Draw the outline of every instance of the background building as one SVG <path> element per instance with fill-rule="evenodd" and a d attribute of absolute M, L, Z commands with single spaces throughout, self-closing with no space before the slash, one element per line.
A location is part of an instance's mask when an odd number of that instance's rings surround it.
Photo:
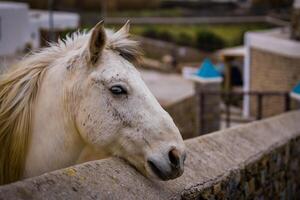
<path fill-rule="evenodd" d="M 257 91 L 261 92 L 268 91 L 278 91 L 276 92 L 290 91 L 297 83 L 300 79 L 300 42 L 295 40 L 290 39 L 290 30 L 287 28 L 283 28 L 279 29 L 276 29 L 269 31 L 247 33 L 245 38 L 246 46 L 246 50 L 244 74 L 244 91 Z M 263 115 L 264 117 L 278 114 L 284 111 L 284 97 L 280 96 L 276 97 L 272 96 L 263 98 Z M 257 105 L 255 99 L 248 96 L 244 100 L 244 115 L 255 115 Z"/>

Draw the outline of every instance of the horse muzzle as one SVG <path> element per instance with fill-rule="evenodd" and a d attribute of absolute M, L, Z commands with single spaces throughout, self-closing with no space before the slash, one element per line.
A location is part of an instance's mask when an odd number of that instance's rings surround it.
<path fill-rule="evenodd" d="M 164 181 L 174 179 L 182 175 L 184 171 L 184 162 L 186 158 L 186 154 L 185 152 L 181 152 L 177 149 L 176 148 L 172 148 L 166 155 L 150 157 L 147 161 L 147 163 L 152 172 L 160 179 Z"/>

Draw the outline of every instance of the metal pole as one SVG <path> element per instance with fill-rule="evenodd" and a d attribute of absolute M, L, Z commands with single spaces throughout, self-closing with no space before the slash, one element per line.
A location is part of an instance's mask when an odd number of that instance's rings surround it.
<path fill-rule="evenodd" d="M 256 116 L 257 120 L 263 119 L 262 118 L 262 111 L 263 97 L 262 93 L 258 93 L 257 96 L 257 118 Z"/>
<path fill-rule="evenodd" d="M 200 106 L 199 104 L 200 108 L 200 112 L 198 113 L 197 113 L 200 119 L 200 127 L 198 128 L 200 128 L 199 132 L 201 133 L 198 135 L 202 135 L 205 134 L 204 123 L 204 114 L 205 116 L 204 108 L 205 102 L 204 104 L 205 98 L 205 96 L 203 92 L 200 93 L 200 99 L 199 97 L 200 103 L 199 101 Z"/>
<path fill-rule="evenodd" d="M 48 37 L 50 42 L 55 40 L 54 26 L 53 11 L 54 4 L 54 0 L 48 0 L 48 4 L 49 16 L 49 28 Z"/>
<path fill-rule="evenodd" d="M 290 97 L 289 93 L 286 93 L 285 96 L 285 111 L 290 111 L 291 107 L 290 109 Z"/>
<path fill-rule="evenodd" d="M 225 96 L 225 100 L 226 114 L 226 128 L 229 128 L 231 124 L 231 120 L 230 117 L 231 119 L 230 107 L 231 99 L 230 97 L 231 93 L 227 92 Z"/>

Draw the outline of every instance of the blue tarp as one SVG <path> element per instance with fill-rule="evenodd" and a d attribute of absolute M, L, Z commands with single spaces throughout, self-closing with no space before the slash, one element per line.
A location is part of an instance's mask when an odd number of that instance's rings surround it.
<path fill-rule="evenodd" d="M 300 82 L 292 89 L 292 93 L 300 95 Z"/>
<path fill-rule="evenodd" d="M 195 74 L 196 75 L 199 77 L 204 78 L 208 78 L 206 79 L 213 78 L 220 78 L 222 77 L 220 73 L 216 70 L 210 59 L 206 58 L 203 62 L 200 67 Z"/>

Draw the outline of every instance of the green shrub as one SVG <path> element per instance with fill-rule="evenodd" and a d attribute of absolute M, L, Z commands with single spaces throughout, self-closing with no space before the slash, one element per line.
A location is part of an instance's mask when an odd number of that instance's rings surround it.
<path fill-rule="evenodd" d="M 186 46 L 196 47 L 202 50 L 210 52 L 219 49 L 224 48 L 226 43 L 225 42 L 223 38 L 219 36 L 212 32 L 205 30 L 200 30 L 195 34 L 197 35 L 188 34 L 187 32 L 183 31 L 177 32 L 177 33 L 171 30 L 162 30 L 151 26 L 144 29 L 141 34 L 145 37 L 161 40 L 170 42 L 174 42 L 179 45 Z"/>
<path fill-rule="evenodd" d="M 146 29 L 142 32 L 142 36 L 156 39 L 157 38 L 159 37 L 158 33 L 156 29 L 151 27 L 147 27 L 149 28 L 144 28 Z"/>
<path fill-rule="evenodd" d="M 200 50 L 209 51 L 209 52 L 214 51 L 218 49 L 224 48 L 225 44 L 225 41 L 220 37 L 212 32 L 210 32 L 206 30 L 202 30 L 202 31 L 197 32 L 196 37 L 196 47 L 200 49 Z"/>
<path fill-rule="evenodd" d="M 142 33 L 142 36 L 155 39 L 171 42 L 174 42 L 175 40 L 174 36 L 168 31 L 167 30 L 161 31 L 159 31 L 159 30 L 152 27 L 150 27 L 146 28 Z"/>
<path fill-rule="evenodd" d="M 168 31 L 163 31 L 159 33 L 159 39 L 170 42 L 173 42 L 175 40 L 173 35 Z"/>
<path fill-rule="evenodd" d="M 238 34 L 240 35 L 235 36 L 237 37 L 235 38 L 231 41 L 230 46 L 236 46 L 243 45 L 244 43 L 244 36 L 247 31 L 245 30 L 240 30 L 242 31 Z"/>
<path fill-rule="evenodd" d="M 176 41 L 176 43 L 183 46 L 192 46 L 194 42 L 194 40 L 192 36 L 184 32 L 182 32 L 177 36 Z"/>

